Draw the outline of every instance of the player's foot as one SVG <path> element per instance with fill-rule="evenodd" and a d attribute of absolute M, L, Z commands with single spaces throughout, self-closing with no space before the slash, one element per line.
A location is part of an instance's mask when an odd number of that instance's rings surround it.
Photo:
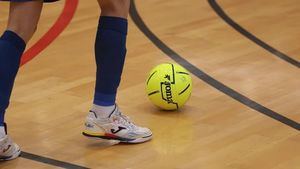
<path fill-rule="evenodd" d="M 6 135 L 2 138 L 0 138 L 0 161 L 5 161 L 14 159 L 20 156 L 21 151 L 19 146 L 15 143 L 12 140 L 8 135 Z"/>
<path fill-rule="evenodd" d="M 88 137 L 91 138 L 104 139 L 109 140 L 126 143 L 140 143 L 145 142 L 151 139 L 152 137 L 152 133 L 149 128 L 140 127 L 131 122 L 129 118 L 121 113 L 118 108 L 117 105 L 116 107 L 113 111 L 108 118 L 99 118 L 95 112 L 91 111 L 89 113 L 86 119 L 86 121 L 85 125 L 86 129 L 83 133 L 83 135 Z"/>

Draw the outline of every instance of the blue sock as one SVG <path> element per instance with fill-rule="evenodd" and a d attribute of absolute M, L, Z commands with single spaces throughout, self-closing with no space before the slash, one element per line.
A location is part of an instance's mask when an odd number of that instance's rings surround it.
<path fill-rule="evenodd" d="M 105 16 L 101 16 L 99 22 L 98 28 L 95 45 L 95 51 L 97 67 L 97 76 L 96 83 L 94 100 L 94 104 L 102 106 L 110 106 L 115 104 L 117 89 L 120 83 L 123 68 L 126 54 L 126 39 L 128 26 L 127 19 L 115 17 Z"/>
<path fill-rule="evenodd" d="M 0 126 L 4 126 L 4 115 L 7 108 L 9 104 L 9 101 L 14 83 L 15 78 L 19 68 L 20 63 L 20 59 L 25 49 L 26 44 L 25 43 L 22 38 L 21 38 L 15 33 L 11 31 L 5 31 L 3 35 L 1 36 L 0 41 Z"/>

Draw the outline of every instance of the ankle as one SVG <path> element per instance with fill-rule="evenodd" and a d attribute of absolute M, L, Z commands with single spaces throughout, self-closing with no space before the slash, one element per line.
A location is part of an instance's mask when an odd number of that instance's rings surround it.
<path fill-rule="evenodd" d="M 107 118 L 111 115 L 114 110 L 115 110 L 116 106 L 115 104 L 110 106 L 103 106 L 94 104 L 91 110 L 98 116 L 96 117 L 103 118 Z"/>

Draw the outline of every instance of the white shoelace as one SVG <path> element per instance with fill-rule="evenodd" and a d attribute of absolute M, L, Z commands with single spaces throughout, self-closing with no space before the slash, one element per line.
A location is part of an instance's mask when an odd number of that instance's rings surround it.
<path fill-rule="evenodd" d="M 128 116 L 124 115 L 119 111 L 114 115 L 117 117 L 118 123 L 122 124 L 123 125 L 132 130 L 136 130 L 137 128 L 137 126 L 132 122 Z"/>

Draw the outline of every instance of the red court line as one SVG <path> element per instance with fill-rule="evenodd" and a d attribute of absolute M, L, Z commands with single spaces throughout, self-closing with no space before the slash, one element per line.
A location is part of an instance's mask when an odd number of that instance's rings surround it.
<path fill-rule="evenodd" d="M 37 42 L 24 53 L 21 60 L 21 66 L 25 64 L 34 58 L 52 43 L 64 30 L 69 24 L 71 21 L 76 11 L 79 1 L 80 0 L 66 0 L 65 3 L 64 8 L 62 12 L 54 24 L 48 31 L 48 32 L 43 35 Z"/>

